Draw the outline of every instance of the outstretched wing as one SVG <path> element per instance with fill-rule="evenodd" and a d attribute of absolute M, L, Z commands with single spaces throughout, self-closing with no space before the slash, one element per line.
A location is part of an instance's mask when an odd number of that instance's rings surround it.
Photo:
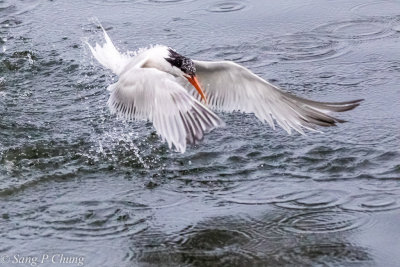
<path fill-rule="evenodd" d="M 196 75 L 202 86 L 208 101 L 208 105 L 217 110 L 226 111 L 232 111 L 236 110 L 244 112 L 253 113 L 263 122 L 267 122 L 272 128 L 275 128 L 274 120 L 284 129 L 290 134 L 292 129 L 304 134 L 302 128 L 314 130 L 316 125 L 323 126 L 333 126 L 344 121 L 328 115 L 329 112 L 343 112 L 357 107 L 362 100 L 334 103 L 312 101 L 295 96 L 281 90 L 253 73 L 249 70 L 235 63 L 227 61 L 217 62 L 195 61 L 196 71 Z"/>
<path fill-rule="evenodd" d="M 179 84 L 175 80 L 173 76 L 152 68 L 133 68 L 121 75 L 118 82 L 110 86 L 111 94 L 107 104 L 112 112 L 128 120 L 148 120 L 152 121 L 155 128 L 160 136 L 167 141 L 169 147 L 175 146 L 176 150 L 183 153 L 186 149 L 187 144 L 193 144 L 203 139 L 204 133 L 208 132 L 215 128 L 224 124 L 222 120 L 210 110 L 194 98 Z"/>

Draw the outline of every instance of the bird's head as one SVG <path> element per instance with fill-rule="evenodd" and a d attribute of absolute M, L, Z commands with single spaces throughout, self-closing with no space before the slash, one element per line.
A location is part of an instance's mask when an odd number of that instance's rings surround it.
<path fill-rule="evenodd" d="M 172 49 L 168 48 L 169 55 L 165 59 L 166 61 L 170 63 L 172 67 L 176 67 L 177 69 L 178 74 L 179 74 L 188 80 L 196 89 L 200 95 L 202 99 L 206 102 L 206 98 L 202 89 L 196 76 L 196 68 L 194 62 L 190 59 L 181 55 Z"/>

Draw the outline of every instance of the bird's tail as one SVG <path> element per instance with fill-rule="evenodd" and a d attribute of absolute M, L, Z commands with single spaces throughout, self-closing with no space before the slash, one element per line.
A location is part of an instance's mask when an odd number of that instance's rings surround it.
<path fill-rule="evenodd" d="M 127 64 L 130 58 L 127 54 L 123 54 L 118 51 L 111 40 L 104 28 L 100 25 L 103 30 L 105 42 L 102 46 L 97 43 L 93 48 L 87 41 L 86 43 L 89 47 L 93 55 L 101 65 L 113 71 L 117 75 L 119 75 Z"/>

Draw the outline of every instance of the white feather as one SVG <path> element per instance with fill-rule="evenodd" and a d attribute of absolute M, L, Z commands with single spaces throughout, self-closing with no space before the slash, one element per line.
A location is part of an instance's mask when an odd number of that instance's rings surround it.
<path fill-rule="evenodd" d="M 107 33 L 102 26 L 105 39 L 106 42 L 102 45 L 96 44 L 94 48 L 87 42 L 86 42 L 90 49 L 93 55 L 97 60 L 101 64 L 105 67 L 113 71 L 117 75 L 119 75 L 132 58 L 126 54 L 121 54 L 115 47 Z"/>
<path fill-rule="evenodd" d="M 275 128 L 274 121 L 290 134 L 292 129 L 304 135 L 303 128 L 315 131 L 315 125 L 326 126 L 332 126 L 339 122 L 343 121 L 326 114 L 332 111 L 339 112 L 349 110 L 359 105 L 360 100 L 337 103 L 328 103 L 312 101 L 295 96 L 281 90 L 253 73 L 249 70 L 235 63 L 227 61 L 215 62 L 198 61 L 194 60 L 196 68 L 196 75 L 203 88 L 208 99 L 208 103 L 214 110 L 226 111 L 230 112 L 235 110 L 250 113 L 254 113 L 257 118 Z M 195 91 L 191 90 L 192 94 L 197 96 Z"/>
<path fill-rule="evenodd" d="M 185 152 L 187 144 L 193 144 L 203 139 L 204 133 L 224 124 L 215 114 L 190 95 L 181 85 L 176 82 L 174 77 L 171 75 L 153 68 L 133 68 L 121 76 L 118 82 L 114 84 L 108 103 L 111 112 L 127 120 L 151 120 L 158 133 L 168 144 L 170 148 L 174 146 L 178 152 Z"/>

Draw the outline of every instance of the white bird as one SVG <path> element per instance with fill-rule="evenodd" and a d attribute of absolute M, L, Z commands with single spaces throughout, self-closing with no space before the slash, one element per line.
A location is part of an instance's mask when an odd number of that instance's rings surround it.
<path fill-rule="evenodd" d="M 168 144 L 169 148 L 175 147 L 177 151 L 184 153 L 188 144 L 195 144 L 203 139 L 204 134 L 217 127 L 223 126 L 224 122 L 210 109 L 228 112 L 237 111 L 252 113 L 263 122 L 267 122 L 275 130 L 275 122 L 290 134 L 292 129 L 304 135 L 303 128 L 316 131 L 316 125 L 323 126 L 333 126 L 344 121 L 327 114 L 331 112 L 343 112 L 357 107 L 362 99 L 344 102 L 317 102 L 295 96 L 284 91 L 256 75 L 249 70 L 233 62 L 227 61 L 212 62 L 192 60 L 179 54 L 170 47 L 159 45 L 140 50 L 133 57 L 128 53 L 121 53 L 116 49 L 106 31 L 103 29 L 105 40 L 103 45 L 96 44 L 95 48 L 87 43 L 94 57 L 105 67 L 112 70 L 119 77 L 118 81 L 107 88 L 111 92 L 108 102 L 111 113 L 128 120 L 148 120 L 152 122 L 157 132 Z"/>

